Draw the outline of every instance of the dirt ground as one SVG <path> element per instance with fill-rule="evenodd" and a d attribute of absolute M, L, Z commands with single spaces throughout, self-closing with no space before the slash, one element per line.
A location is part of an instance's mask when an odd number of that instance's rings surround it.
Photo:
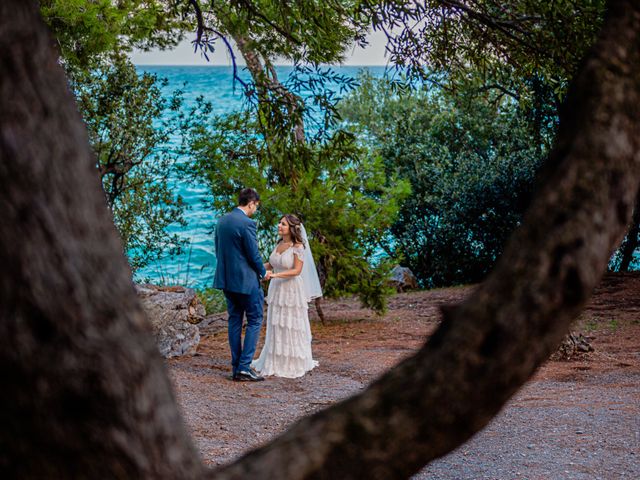
<path fill-rule="evenodd" d="M 608 275 L 573 329 L 588 337 L 595 350 L 570 361 L 548 361 L 488 427 L 459 449 L 431 464 L 417 475 L 416 479 L 597 479 L 640 478 L 640 275 Z M 261 383 L 242 383 L 229 381 L 229 357 L 226 333 L 216 321 L 201 329 L 202 339 L 196 356 L 167 360 L 184 416 L 204 460 L 211 465 L 223 464 L 256 447 L 282 432 L 298 418 L 360 391 L 381 373 L 421 346 L 439 323 L 439 305 L 458 302 L 471 290 L 467 287 L 397 294 L 390 301 L 388 313 L 382 318 L 360 308 L 356 300 L 326 301 L 327 325 L 321 325 L 312 309 L 313 353 L 320 366 L 302 378 L 291 380 L 271 377 Z"/>

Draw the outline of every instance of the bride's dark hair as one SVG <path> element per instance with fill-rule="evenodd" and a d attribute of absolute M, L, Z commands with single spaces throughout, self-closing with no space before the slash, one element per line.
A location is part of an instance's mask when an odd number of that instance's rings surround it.
<path fill-rule="evenodd" d="M 286 219 L 289 226 L 291 238 L 294 244 L 300 244 L 304 245 L 301 227 L 302 223 L 300 219 L 296 216 L 292 214 L 285 214 L 282 218 Z M 282 241 L 281 238 L 278 243 Z"/>

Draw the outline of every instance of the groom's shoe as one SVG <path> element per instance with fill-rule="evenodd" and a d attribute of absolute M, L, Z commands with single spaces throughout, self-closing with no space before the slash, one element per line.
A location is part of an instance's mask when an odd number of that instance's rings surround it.
<path fill-rule="evenodd" d="M 260 376 L 256 371 L 251 368 L 247 370 L 242 370 L 238 371 L 234 377 L 234 380 L 241 381 L 252 381 L 254 382 L 259 381 L 263 381 L 264 377 Z"/>

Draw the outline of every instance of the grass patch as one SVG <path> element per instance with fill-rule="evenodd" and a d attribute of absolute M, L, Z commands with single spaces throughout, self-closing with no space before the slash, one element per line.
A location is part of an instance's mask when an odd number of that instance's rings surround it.
<path fill-rule="evenodd" d="M 593 317 L 591 317 L 583 322 L 583 327 L 584 331 L 588 333 L 596 331 L 598 327 L 598 323 L 597 318 Z"/>
<path fill-rule="evenodd" d="M 214 288 L 208 288 L 197 291 L 197 296 L 204 306 L 207 315 L 217 314 L 225 312 L 227 307 L 226 300 L 222 291 Z"/>

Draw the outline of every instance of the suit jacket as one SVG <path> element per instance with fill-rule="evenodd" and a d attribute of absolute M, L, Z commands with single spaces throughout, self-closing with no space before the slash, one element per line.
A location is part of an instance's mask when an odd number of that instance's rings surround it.
<path fill-rule="evenodd" d="M 256 224 L 240 208 L 234 208 L 232 211 L 220 218 L 216 226 L 215 247 L 217 263 L 214 281 L 214 288 L 242 294 L 250 294 L 259 288 L 259 281 L 266 273 L 258 248 L 256 234 Z"/>

